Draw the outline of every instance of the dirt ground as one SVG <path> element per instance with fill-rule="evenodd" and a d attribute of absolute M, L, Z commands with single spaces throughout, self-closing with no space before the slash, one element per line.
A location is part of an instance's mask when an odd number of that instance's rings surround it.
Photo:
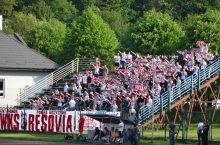
<path fill-rule="evenodd" d="M 52 142 L 36 141 L 32 141 L 16 140 L 4 139 L 0 139 L 0 145 L 72 145 L 70 144 L 79 145 L 83 145 L 83 144 L 83 143 L 72 143 L 58 142 Z M 87 144 L 89 143 L 84 143 L 84 144 Z"/>

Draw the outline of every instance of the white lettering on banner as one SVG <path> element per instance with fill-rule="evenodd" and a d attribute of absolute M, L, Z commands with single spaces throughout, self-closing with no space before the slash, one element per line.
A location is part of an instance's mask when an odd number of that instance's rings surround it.
<path fill-rule="evenodd" d="M 89 114 L 93 114 L 96 115 L 94 114 L 101 115 L 107 115 L 116 116 L 120 117 L 120 112 L 108 112 L 104 110 L 100 110 L 102 111 L 81 111 L 81 114 L 85 114 L 84 115 Z"/>
<path fill-rule="evenodd" d="M 3 109 L 5 110 L 0 110 L 0 130 L 20 130 L 50 132 L 58 132 L 71 133 L 79 129 L 79 127 L 80 111 L 69 111 L 47 110 L 9 110 Z M 81 114 L 84 114 L 85 119 L 84 130 L 94 130 L 96 126 L 97 127 L 101 128 L 104 124 L 90 117 L 86 116 L 85 117 L 86 114 L 90 114 L 99 115 L 104 114 L 116 116 L 120 116 L 120 112 L 113 112 L 99 111 L 95 112 L 91 111 L 81 111 Z"/>
<path fill-rule="evenodd" d="M 71 132 L 69 133 L 74 132 L 74 127 L 75 111 L 65 112 L 67 111 L 57 111 L 51 110 L 45 111 L 47 110 L 42 111 L 38 110 L 10 110 L 0 110 L 0 130 L 7 130 L 5 129 L 12 130 L 20 130 L 35 131 L 56 132 L 67 132 L 65 133 Z"/>

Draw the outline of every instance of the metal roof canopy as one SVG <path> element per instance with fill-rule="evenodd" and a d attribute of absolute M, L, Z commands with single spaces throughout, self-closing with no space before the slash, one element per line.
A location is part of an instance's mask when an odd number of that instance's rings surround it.
<path fill-rule="evenodd" d="M 105 123 L 115 124 L 119 124 L 119 122 L 120 116 L 118 116 L 107 114 L 85 114 L 87 113 L 83 114 L 85 113 L 81 114 L 84 115 L 94 119 L 100 122 Z M 132 120 L 124 119 L 123 118 L 123 123 L 126 125 L 133 125 L 137 123 L 130 121 Z"/>

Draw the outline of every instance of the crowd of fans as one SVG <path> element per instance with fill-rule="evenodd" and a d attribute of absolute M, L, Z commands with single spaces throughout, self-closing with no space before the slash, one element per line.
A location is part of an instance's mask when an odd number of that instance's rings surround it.
<path fill-rule="evenodd" d="M 65 83 L 63 91 L 51 90 L 52 97 L 43 97 L 36 100 L 31 100 L 32 109 L 46 109 L 59 110 L 67 108 L 67 110 L 88 110 L 92 111 L 99 110 L 114 111 L 112 112 L 123 111 L 123 117 L 135 120 L 135 114 L 138 109 L 144 105 L 151 105 L 153 101 L 158 101 L 162 93 L 168 90 L 172 90 L 174 87 L 183 83 L 186 78 L 193 74 L 197 74 L 199 69 L 203 69 L 215 59 L 216 59 L 217 55 L 213 54 L 208 51 L 210 44 L 202 41 L 197 41 L 196 48 L 189 50 L 177 51 L 178 55 L 169 56 L 159 55 L 154 56 L 150 55 L 145 56 L 141 56 L 137 53 L 131 52 L 133 51 L 127 53 L 119 51 L 114 57 L 115 67 L 114 73 L 110 74 L 106 65 L 101 68 L 100 63 L 90 63 L 94 66 L 94 71 L 89 71 L 81 72 L 72 76 L 71 81 L 70 79 L 71 84 Z"/>

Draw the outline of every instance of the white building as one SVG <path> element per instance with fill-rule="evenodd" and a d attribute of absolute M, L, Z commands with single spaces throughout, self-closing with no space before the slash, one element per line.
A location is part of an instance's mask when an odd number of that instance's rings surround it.
<path fill-rule="evenodd" d="M 18 102 L 18 97 L 22 90 L 26 87 L 33 85 L 35 82 L 44 77 L 53 71 L 59 68 L 59 65 L 40 54 L 28 47 L 21 37 L 17 34 L 12 35 L 8 35 L 4 33 L 0 30 L 0 107 L 19 105 Z"/>

